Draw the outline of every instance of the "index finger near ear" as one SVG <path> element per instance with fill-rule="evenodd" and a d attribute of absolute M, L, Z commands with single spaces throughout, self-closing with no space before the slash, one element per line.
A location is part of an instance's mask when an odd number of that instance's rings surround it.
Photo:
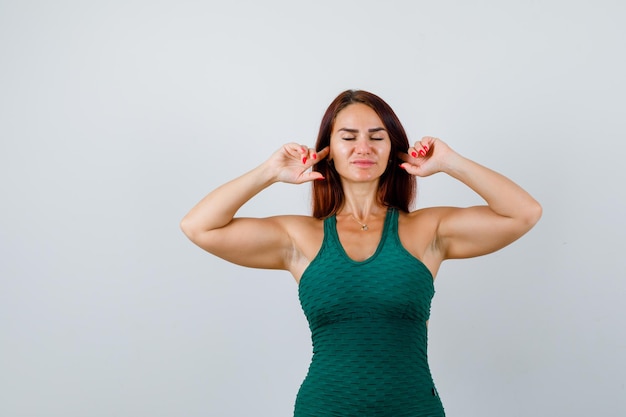
<path fill-rule="evenodd" d="M 399 152 L 397 154 L 398 159 L 403 160 L 401 161 L 406 162 L 413 163 L 414 162 L 407 153 Z"/>
<path fill-rule="evenodd" d="M 316 159 L 319 160 L 323 159 L 328 155 L 330 150 L 329 146 L 326 146 L 326 147 L 316 152 L 314 151 L 313 150 L 312 155 L 316 155 Z"/>

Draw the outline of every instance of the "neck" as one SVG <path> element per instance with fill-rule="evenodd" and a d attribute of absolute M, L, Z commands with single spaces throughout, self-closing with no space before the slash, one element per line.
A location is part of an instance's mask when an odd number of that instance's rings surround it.
<path fill-rule="evenodd" d="M 344 187 L 344 203 L 339 211 L 340 214 L 351 215 L 364 222 L 371 217 L 376 217 L 386 212 L 386 207 L 385 207 L 379 203 L 377 194 L 378 190 L 377 184 L 359 184 L 358 186 Z"/>

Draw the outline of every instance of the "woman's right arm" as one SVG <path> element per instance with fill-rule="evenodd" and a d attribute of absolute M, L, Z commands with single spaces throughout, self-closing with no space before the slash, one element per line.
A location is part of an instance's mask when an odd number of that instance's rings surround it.
<path fill-rule="evenodd" d="M 327 148 L 317 152 L 302 145 L 291 143 L 283 146 L 261 165 L 241 176 L 217 188 L 201 200 L 181 221 L 181 228 L 190 240 L 203 249 L 223 259 L 244 266 L 271 269 L 288 269 L 288 263 L 293 255 L 294 246 L 285 223 L 280 217 L 260 218 L 234 218 L 239 208 L 257 194 L 275 182 L 298 184 L 321 178 L 321 174 L 308 169 L 328 154 Z"/>

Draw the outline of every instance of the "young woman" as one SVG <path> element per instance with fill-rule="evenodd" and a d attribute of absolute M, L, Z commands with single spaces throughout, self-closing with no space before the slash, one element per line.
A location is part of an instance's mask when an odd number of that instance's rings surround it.
<path fill-rule="evenodd" d="M 284 145 L 260 166 L 212 191 L 185 216 L 181 223 L 182 230 L 198 246 L 225 260 L 247 267 L 288 270 L 299 285 L 299 298 L 312 333 L 313 355 L 309 370 L 296 398 L 294 417 L 344 416 L 444 416 L 444 411 L 430 373 L 427 358 L 427 325 L 434 288 L 433 283 L 442 260 L 475 257 L 493 252 L 511 243 L 531 229 L 541 216 L 541 207 L 527 192 L 505 177 L 458 154 L 439 138 L 425 137 L 411 146 L 402 125 L 389 105 L 371 92 L 349 90 L 340 94 L 330 105 L 323 118 L 315 148 L 293 143 Z M 255 195 L 276 182 L 300 184 L 313 181 L 313 216 L 288 215 L 265 218 L 235 218 L 239 208 Z M 433 207 L 410 211 L 415 193 L 415 176 L 425 177 L 441 171 L 467 185 L 485 200 L 485 205 L 465 208 Z"/>

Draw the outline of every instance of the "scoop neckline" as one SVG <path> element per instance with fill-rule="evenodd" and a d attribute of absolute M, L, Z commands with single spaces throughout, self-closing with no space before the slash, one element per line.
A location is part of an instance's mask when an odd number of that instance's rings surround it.
<path fill-rule="evenodd" d="M 341 255 L 348 261 L 353 264 L 358 265 L 369 263 L 376 259 L 383 248 L 387 239 L 388 231 L 392 215 L 393 208 L 389 207 L 386 213 L 382 232 L 376 250 L 372 255 L 365 259 L 360 261 L 352 258 L 348 255 L 339 238 L 337 227 L 336 215 L 332 216 L 332 220 L 331 229 L 333 237 Z"/>

